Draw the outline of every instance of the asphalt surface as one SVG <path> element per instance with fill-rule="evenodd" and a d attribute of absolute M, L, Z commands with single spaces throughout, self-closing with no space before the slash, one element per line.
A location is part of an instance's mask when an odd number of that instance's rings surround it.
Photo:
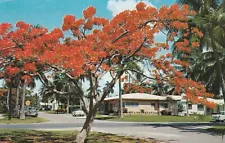
<path fill-rule="evenodd" d="M 138 122 L 140 123 L 130 122 L 117 122 L 105 121 L 95 120 L 94 125 L 93 123 L 92 131 L 95 131 L 107 133 L 111 133 L 119 135 L 132 136 L 144 138 L 153 138 L 159 140 L 164 140 L 161 142 L 180 143 L 202 143 L 200 142 L 209 143 L 225 143 L 224 135 L 213 134 L 205 131 L 205 129 L 212 125 L 208 123 L 200 123 L 202 124 L 194 123 L 146 123 Z M 85 118 L 75 118 L 70 115 L 60 114 L 53 114 L 39 113 L 40 117 L 45 118 L 50 121 L 46 123 L 24 124 L 0 124 L 0 128 L 22 129 L 27 129 L 50 130 L 59 130 L 57 129 L 64 130 L 74 129 L 79 130 L 82 126 Z"/>

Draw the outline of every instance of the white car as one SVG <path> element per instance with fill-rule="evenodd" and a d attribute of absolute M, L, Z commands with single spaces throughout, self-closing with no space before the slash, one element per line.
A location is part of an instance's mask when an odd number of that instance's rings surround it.
<path fill-rule="evenodd" d="M 218 121 L 222 122 L 220 121 L 224 122 L 225 120 L 225 111 L 221 111 L 220 113 L 212 115 L 212 121 L 216 121 L 214 122 Z"/>
<path fill-rule="evenodd" d="M 79 109 L 77 110 L 76 110 L 72 112 L 72 116 L 76 116 L 74 117 L 79 116 L 85 116 L 85 114 L 83 110 Z"/>

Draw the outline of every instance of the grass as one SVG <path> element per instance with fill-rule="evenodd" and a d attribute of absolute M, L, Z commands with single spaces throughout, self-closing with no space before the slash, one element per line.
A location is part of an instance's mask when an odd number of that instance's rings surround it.
<path fill-rule="evenodd" d="M 48 143 L 52 142 L 57 143 L 64 143 L 62 142 L 70 143 L 74 141 L 78 132 L 79 131 L 46 131 L 28 130 L 4 129 L 0 129 L 0 142 L 4 141 L 10 143 L 14 142 L 19 143 L 34 143 L 32 142 L 39 143 Z M 144 139 L 129 137 L 119 136 L 111 134 L 92 132 L 88 138 L 87 137 L 87 142 L 90 143 L 103 143 L 101 142 L 108 143 L 156 143 L 156 140 L 152 139 Z"/>
<path fill-rule="evenodd" d="M 125 115 L 123 119 L 116 117 L 118 116 L 110 116 L 106 117 L 102 116 L 97 116 L 96 119 L 101 120 L 118 121 L 142 122 L 209 122 L 211 121 L 211 117 L 210 116 L 196 115 L 192 115 L 188 117 L 186 116 L 166 116 L 148 115 Z"/>
<path fill-rule="evenodd" d="M 223 134 L 224 136 L 225 132 L 225 126 L 223 125 L 219 125 L 217 126 L 213 126 L 207 129 L 207 131 L 217 134 Z"/>
<path fill-rule="evenodd" d="M 18 118 L 11 118 L 11 120 L 8 120 L 8 116 L 4 116 L 4 118 L 2 119 L 0 119 L 0 124 L 13 124 L 28 123 L 38 123 L 47 122 L 48 120 L 42 118 L 36 117 L 26 117 L 26 119 L 25 120 L 21 120 Z"/>

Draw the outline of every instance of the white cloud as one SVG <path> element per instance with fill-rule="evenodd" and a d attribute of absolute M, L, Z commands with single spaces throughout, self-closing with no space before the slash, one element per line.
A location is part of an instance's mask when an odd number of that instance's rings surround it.
<path fill-rule="evenodd" d="M 1 3 L 11 2 L 15 0 L 0 0 L 0 4 Z"/>
<path fill-rule="evenodd" d="M 107 5 L 107 9 L 112 12 L 113 17 L 114 16 L 119 13 L 125 10 L 131 10 L 135 9 L 137 3 L 141 1 L 147 4 L 147 5 L 155 7 L 152 3 L 147 0 L 109 0 Z"/>

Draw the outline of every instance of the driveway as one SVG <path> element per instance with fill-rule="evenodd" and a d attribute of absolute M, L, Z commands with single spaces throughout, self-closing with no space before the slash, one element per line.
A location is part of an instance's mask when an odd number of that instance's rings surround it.
<path fill-rule="evenodd" d="M 225 143 L 225 139 L 223 139 L 224 135 L 218 135 L 209 133 L 204 130 L 209 127 L 205 125 L 193 126 L 183 124 L 157 123 L 143 123 L 121 122 L 117 122 L 105 121 L 95 120 L 93 126 L 92 131 L 96 131 L 100 132 L 117 134 L 119 135 L 132 136 L 146 138 L 153 138 L 159 140 L 163 140 L 172 143 Z M 52 114 L 40 113 L 40 117 L 50 120 L 48 123 L 28 124 L 22 124 L 0 125 L 0 128 L 22 128 L 47 130 L 58 129 L 75 129 L 80 130 L 83 124 L 84 119 L 75 118 L 70 115 L 62 114 Z"/>

